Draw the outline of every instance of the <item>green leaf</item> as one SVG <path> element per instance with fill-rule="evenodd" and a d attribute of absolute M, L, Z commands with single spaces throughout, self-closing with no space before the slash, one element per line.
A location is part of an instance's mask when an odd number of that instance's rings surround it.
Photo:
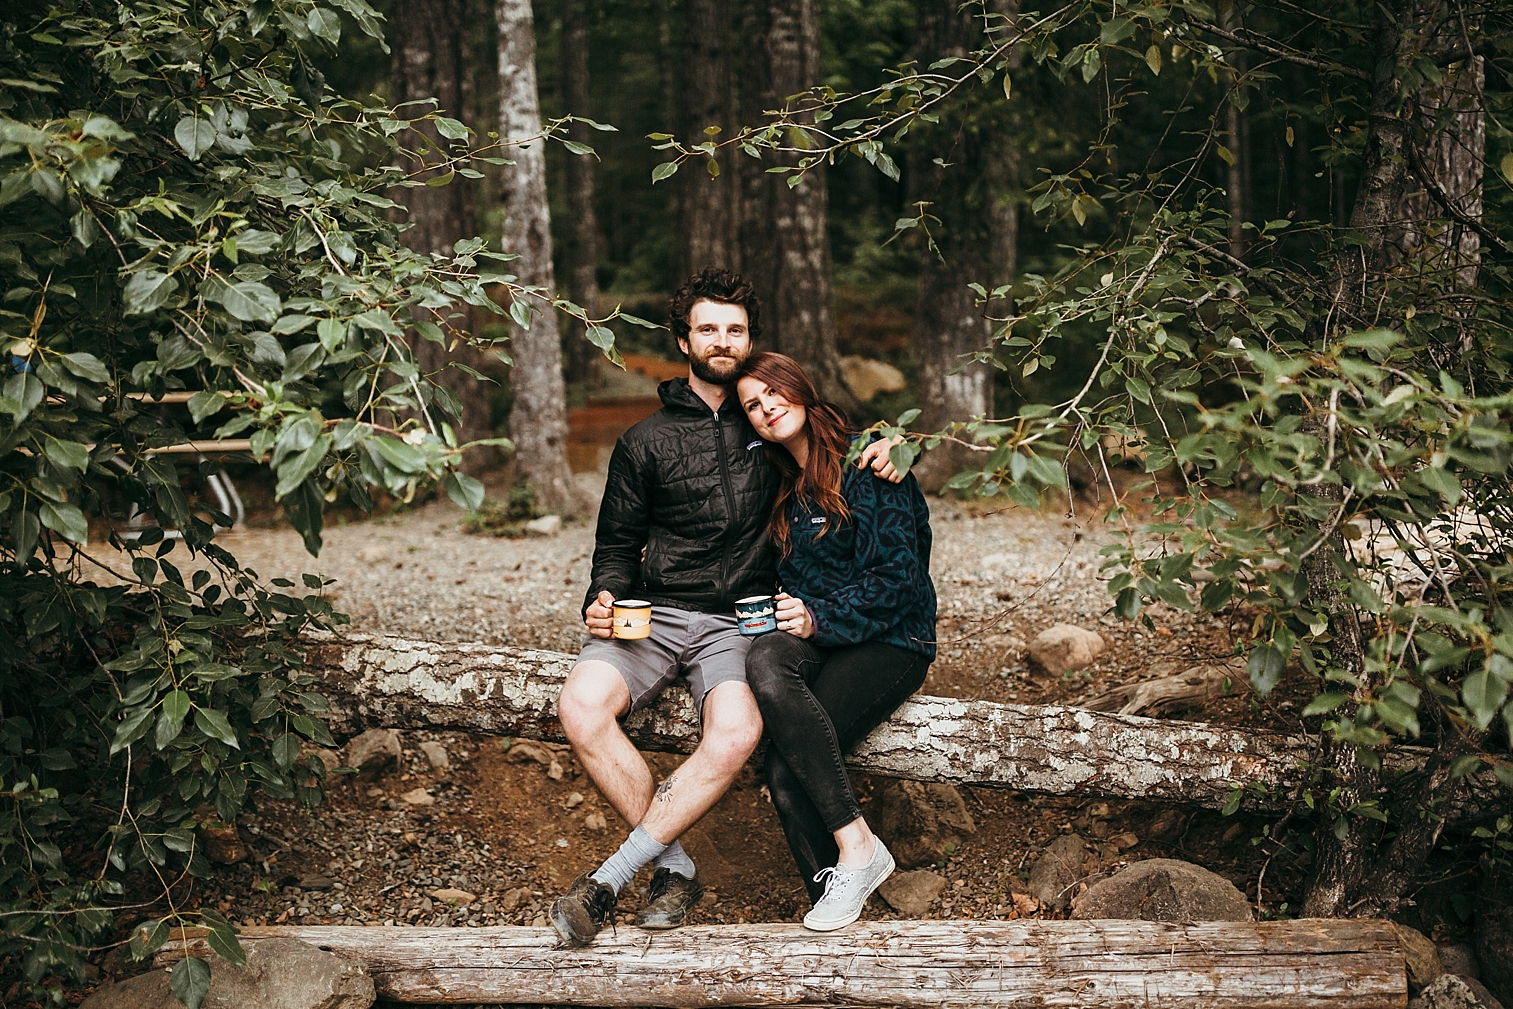
<path fill-rule="evenodd" d="M 239 941 L 236 932 L 229 925 L 212 927 L 207 937 L 207 943 L 212 951 L 228 962 L 243 967 L 246 963 L 246 954 Z"/>
<path fill-rule="evenodd" d="M 274 742 L 272 748 L 272 754 L 275 762 L 279 768 L 286 769 L 291 766 L 298 756 L 301 744 L 298 736 L 293 733 L 285 733 L 280 735 Z"/>
<path fill-rule="evenodd" d="M 75 469 L 82 473 L 86 471 L 90 460 L 88 448 L 83 444 L 71 441 L 61 441 L 50 436 L 44 439 L 44 452 L 50 461 L 61 469 Z"/>
<path fill-rule="evenodd" d="M 75 375 L 87 381 L 99 383 L 106 383 L 109 379 L 110 375 L 103 363 L 92 354 L 81 352 L 63 354 L 60 359 L 66 369 Z"/>
<path fill-rule="evenodd" d="M 221 393 L 209 390 L 203 390 L 192 395 L 188 404 L 192 419 L 195 424 L 199 424 L 222 410 L 228 401 L 226 396 Z"/>
<path fill-rule="evenodd" d="M 675 161 L 661 163 L 654 167 L 651 174 L 652 183 L 654 184 L 668 178 L 677 172 L 679 168 L 679 163 Z"/>
<path fill-rule="evenodd" d="M 215 128 L 208 120 L 194 116 L 186 116 L 179 121 L 174 130 L 175 140 L 191 160 L 198 161 L 202 154 L 214 144 L 217 134 Z"/>
<path fill-rule="evenodd" d="M 442 116 L 437 116 L 434 121 L 438 133 L 446 138 L 454 140 L 465 140 L 470 132 L 469 128 L 460 121 Z"/>
<path fill-rule="evenodd" d="M 1454 779 L 1462 778 L 1478 770 L 1482 762 L 1482 758 L 1476 754 L 1463 754 L 1455 759 L 1450 768 L 1450 776 Z"/>
<path fill-rule="evenodd" d="M 1269 644 L 1255 646 L 1251 649 L 1247 663 L 1248 674 L 1254 687 L 1262 697 L 1268 696 L 1280 680 L 1285 669 L 1286 657 L 1280 650 Z"/>
<path fill-rule="evenodd" d="M 87 522 L 81 510 L 71 503 L 56 503 L 43 500 L 38 509 L 38 516 L 42 525 L 76 543 L 83 545 L 88 542 L 88 529 Z"/>
<path fill-rule="evenodd" d="M 1103 44 L 1114 45 L 1123 41 L 1135 32 L 1136 27 L 1132 19 L 1125 17 L 1116 17 L 1103 24 L 1100 33 L 1100 40 Z"/>
<path fill-rule="evenodd" d="M 1509 691 L 1509 684 L 1485 670 L 1478 670 L 1467 675 L 1462 682 L 1461 694 L 1479 729 L 1485 730 L 1499 711 Z"/>
<path fill-rule="evenodd" d="M 1303 710 L 1301 714 L 1305 717 L 1324 714 L 1332 711 L 1350 699 L 1349 695 L 1338 693 L 1326 693 L 1315 697 Z"/>
<path fill-rule="evenodd" d="M 898 417 L 896 422 L 896 426 L 901 427 L 905 427 L 915 421 L 921 414 L 921 409 L 915 408 L 907 411 Z"/>
<path fill-rule="evenodd" d="M 206 735 L 219 740 L 234 748 L 240 749 L 238 738 L 222 712 L 214 708 L 197 707 L 194 712 L 196 727 Z"/>
<path fill-rule="evenodd" d="M 470 512 L 476 512 L 482 505 L 485 498 L 485 490 L 483 484 L 473 477 L 461 472 L 453 472 L 448 475 L 444 483 L 444 488 L 453 501 Z"/>
<path fill-rule="evenodd" d="M 1090 83 L 1100 70 L 1102 61 L 1101 52 L 1093 47 L 1086 55 L 1082 63 L 1082 75 L 1085 83 Z"/>
<path fill-rule="evenodd" d="M 307 16 L 307 25 L 312 33 L 335 46 L 339 41 L 341 30 L 340 18 L 334 12 L 318 7 L 313 7 Z"/>
<path fill-rule="evenodd" d="M 151 270 L 132 274 L 123 291 L 124 307 L 124 314 L 129 315 L 147 314 L 167 304 L 178 288 L 178 282 L 174 276 Z"/>
<path fill-rule="evenodd" d="M 189 1009 L 200 1009 L 209 990 L 211 978 L 211 969 L 206 961 L 196 956 L 187 956 L 174 967 L 170 975 L 169 986 L 172 993 Z"/>
<path fill-rule="evenodd" d="M 1349 334 L 1340 341 L 1343 346 L 1370 350 L 1385 351 L 1389 350 L 1404 339 L 1402 335 L 1390 330 L 1382 329 L 1376 329 L 1367 331 Z"/>
<path fill-rule="evenodd" d="M 281 310 L 281 301 L 271 288 L 261 282 L 243 281 L 227 285 L 218 292 L 218 299 L 233 316 L 244 322 L 272 322 L 278 318 Z"/>

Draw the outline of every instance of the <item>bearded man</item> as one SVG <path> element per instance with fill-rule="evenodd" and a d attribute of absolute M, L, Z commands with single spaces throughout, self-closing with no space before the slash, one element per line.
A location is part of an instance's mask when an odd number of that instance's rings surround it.
<path fill-rule="evenodd" d="M 648 864 L 654 867 L 648 900 L 635 919 L 640 928 L 665 929 L 680 926 L 704 893 L 693 862 L 677 839 L 722 797 L 760 740 L 763 724 L 744 671 L 750 639 L 739 634 L 733 604 L 743 597 L 774 593 L 775 564 L 765 535 L 778 481 L 729 385 L 760 333 L 760 304 L 751 284 L 734 273 L 710 268 L 691 278 L 671 299 L 668 324 L 689 364 L 689 375 L 659 385 L 663 408 L 625 433 L 612 451 L 583 616 L 590 635 L 558 698 L 560 722 L 579 759 L 601 793 L 634 828 L 618 851 L 598 869 L 580 876 L 550 908 L 549 919 L 565 943 L 586 946 L 614 912 L 619 892 Z M 686 684 L 702 721 L 701 741 L 694 753 L 660 784 L 619 723 L 677 681 Z M 638 641 L 612 638 L 613 601 L 633 598 L 652 603 L 651 635 Z M 860 461 L 888 480 L 902 479 L 888 462 L 887 443 L 875 442 Z"/>

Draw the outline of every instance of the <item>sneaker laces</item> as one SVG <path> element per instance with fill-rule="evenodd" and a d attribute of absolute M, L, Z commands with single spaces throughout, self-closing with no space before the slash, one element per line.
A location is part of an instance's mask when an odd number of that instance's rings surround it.
<path fill-rule="evenodd" d="M 824 885 L 824 891 L 820 900 L 824 901 L 834 897 L 838 899 L 849 884 L 856 876 L 856 872 L 838 864 L 820 870 L 814 877 L 814 881 Z"/>

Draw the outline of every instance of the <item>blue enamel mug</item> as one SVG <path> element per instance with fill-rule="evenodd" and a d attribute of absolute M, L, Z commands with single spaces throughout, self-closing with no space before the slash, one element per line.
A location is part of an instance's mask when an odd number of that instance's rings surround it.
<path fill-rule="evenodd" d="M 735 608 L 739 633 L 745 636 L 758 636 L 777 629 L 777 620 L 775 615 L 776 605 L 774 597 L 770 595 L 750 596 L 735 602 Z"/>

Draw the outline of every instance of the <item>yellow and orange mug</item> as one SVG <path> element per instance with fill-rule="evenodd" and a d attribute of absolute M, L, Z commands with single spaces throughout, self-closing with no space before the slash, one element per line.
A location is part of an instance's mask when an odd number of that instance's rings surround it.
<path fill-rule="evenodd" d="M 612 638 L 624 640 L 635 640 L 648 638 L 651 631 L 651 603 L 643 600 L 617 600 L 613 603 Z"/>

